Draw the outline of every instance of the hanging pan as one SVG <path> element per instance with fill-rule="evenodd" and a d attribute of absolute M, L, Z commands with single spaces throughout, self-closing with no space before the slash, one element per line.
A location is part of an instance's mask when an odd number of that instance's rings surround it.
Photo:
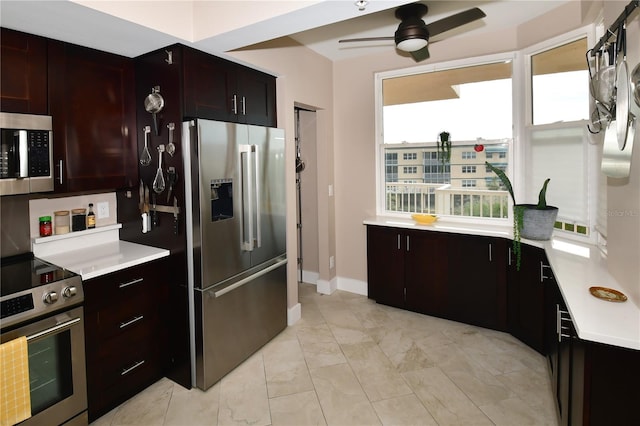
<path fill-rule="evenodd" d="M 618 29 L 619 49 L 619 55 L 621 59 L 618 63 L 616 82 L 616 116 L 618 149 L 624 150 L 629 134 L 629 128 L 631 123 L 629 109 L 630 111 L 631 91 L 630 83 L 626 59 L 626 32 L 624 24 Z"/>
<path fill-rule="evenodd" d="M 160 93 L 160 86 L 155 86 L 150 94 L 145 98 L 144 102 L 144 106 L 146 111 L 152 114 L 153 118 L 154 133 L 157 137 L 159 134 L 159 130 L 157 120 L 157 113 L 163 110 L 164 104 L 164 99 Z"/>
<path fill-rule="evenodd" d="M 640 62 L 634 68 L 631 74 L 630 81 L 631 85 L 631 89 L 633 94 L 636 106 L 636 111 L 640 111 Z M 640 112 L 639 113 L 636 115 L 640 115 Z"/>

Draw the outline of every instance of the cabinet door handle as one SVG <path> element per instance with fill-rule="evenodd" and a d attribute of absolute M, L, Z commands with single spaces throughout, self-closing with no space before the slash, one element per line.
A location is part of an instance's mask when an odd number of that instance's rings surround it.
<path fill-rule="evenodd" d="M 246 101 L 245 96 L 242 96 L 242 115 L 246 115 Z"/>
<path fill-rule="evenodd" d="M 558 342 L 562 342 L 562 338 L 571 338 L 571 329 L 572 321 L 569 315 L 569 312 L 561 309 L 559 304 L 556 304 L 556 310 L 557 314 L 556 321 L 556 327 L 558 339 Z M 569 324 L 566 326 L 563 325 L 563 321 Z M 567 332 L 568 334 L 563 333 L 564 330 L 568 330 Z"/>
<path fill-rule="evenodd" d="M 138 315 L 140 316 L 135 317 L 128 321 L 120 323 L 120 324 L 119 328 L 122 329 L 131 325 L 143 319 L 145 317 L 142 315 Z"/>
<path fill-rule="evenodd" d="M 397 234 L 397 249 L 400 250 L 401 248 L 401 235 L 399 234 Z"/>
<path fill-rule="evenodd" d="M 541 260 L 540 263 L 540 280 L 541 284 L 545 279 L 549 279 L 553 277 L 551 276 L 545 276 L 544 272 L 544 268 L 552 268 L 548 265 L 545 265 Z"/>
<path fill-rule="evenodd" d="M 121 289 L 141 282 L 145 279 L 143 278 L 139 278 L 128 282 L 119 284 L 119 288 L 121 288 Z"/>
<path fill-rule="evenodd" d="M 232 100 L 232 112 L 233 114 L 237 114 L 238 110 L 237 105 L 237 95 L 234 94 Z"/>
<path fill-rule="evenodd" d="M 410 250 L 410 238 L 408 234 L 406 237 L 406 251 L 409 252 Z"/>
<path fill-rule="evenodd" d="M 489 262 L 492 262 L 492 243 L 489 243 L 488 246 L 488 256 Z"/>
<path fill-rule="evenodd" d="M 137 368 L 141 366 L 145 363 L 145 360 L 141 360 L 141 361 L 136 362 L 130 367 L 126 368 L 121 371 L 121 376 L 123 376 L 129 373 Z"/>
<path fill-rule="evenodd" d="M 511 266 L 512 264 L 512 256 L 511 258 L 512 252 L 511 247 L 509 247 L 508 250 L 508 265 Z"/>

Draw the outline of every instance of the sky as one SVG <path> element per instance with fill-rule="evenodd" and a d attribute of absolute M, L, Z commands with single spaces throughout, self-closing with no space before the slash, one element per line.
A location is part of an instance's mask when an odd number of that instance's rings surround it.
<path fill-rule="evenodd" d="M 427 142 L 436 142 L 439 132 L 446 131 L 450 133 L 452 141 L 473 141 L 479 138 L 488 139 L 513 138 L 512 99 L 512 87 L 511 78 L 459 85 L 460 98 L 455 99 L 388 106 L 384 107 L 383 119 L 384 131 L 384 143 L 391 144 L 406 142 L 422 143 Z M 583 111 L 588 102 L 588 94 L 585 90 L 588 84 L 586 71 L 542 75 L 534 77 L 534 116 L 537 124 L 543 124 L 564 121 L 582 120 L 588 118 L 588 111 Z"/>

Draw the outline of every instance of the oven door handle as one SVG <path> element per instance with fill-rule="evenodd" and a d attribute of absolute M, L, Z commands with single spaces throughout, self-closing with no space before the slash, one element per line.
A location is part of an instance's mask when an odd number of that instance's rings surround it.
<path fill-rule="evenodd" d="M 28 342 L 34 340 L 36 340 L 61 331 L 70 328 L 81 321 L 80 316 L 75 318 L 71 319 L 58 324 L 45 330 L 43 330 L 28 336 L 26 338 Z"/>

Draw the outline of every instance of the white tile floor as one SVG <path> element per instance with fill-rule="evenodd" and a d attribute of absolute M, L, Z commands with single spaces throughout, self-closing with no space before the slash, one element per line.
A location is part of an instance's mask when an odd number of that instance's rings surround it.
<path fill-rule="evenodd" d="M 190 425 L 345 425 L 557 425 L 556 417 L 545 358 L 507 334 L 379 305 L 363 296 L 339 291 L 330 296 L 318 294 L 314 285 L 300 284 L 302 319 L 282 333 L 206 392 L 195 389 L 187 390 L 165 378 L 94 422 L 93 426 L 116 425 Z"/>

